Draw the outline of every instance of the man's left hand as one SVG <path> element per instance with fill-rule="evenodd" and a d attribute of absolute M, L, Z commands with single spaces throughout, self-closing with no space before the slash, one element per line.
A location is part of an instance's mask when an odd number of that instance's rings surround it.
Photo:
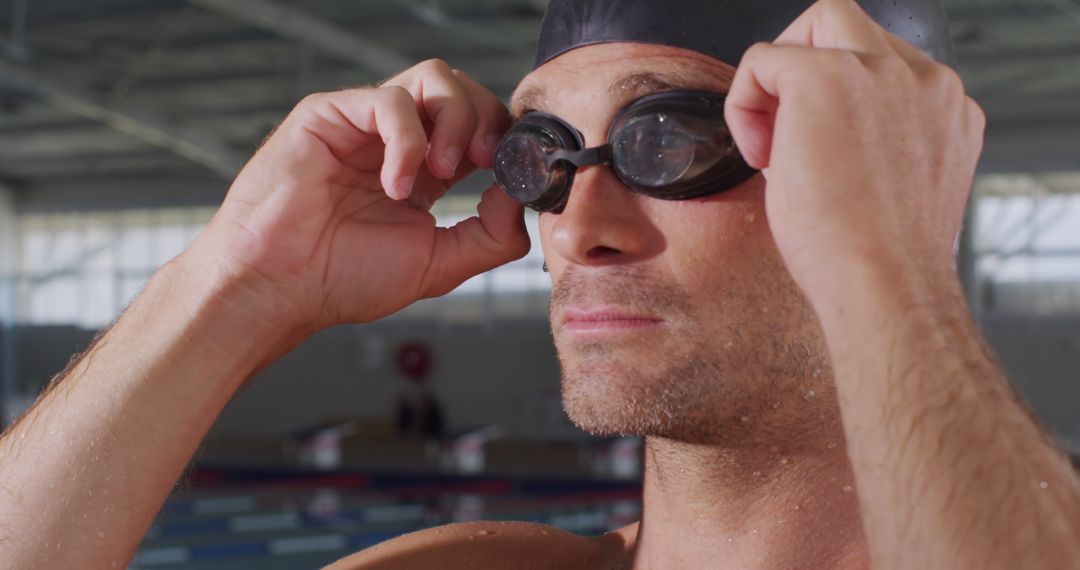
<path fill-rule="evenodd" d="M 892 279 L 900 276 L 939 284 L 944 277 L 955 283 L 954 250 L 982 145 L 986 117 L 976 103 L 967 96 L 958 74 L 879 26 L 853 0 L 821 0 L 811 7 L 773 43 L 752 46 L 739 67 L 727 103 L 727 118 L 737 143 L 750 164 L 763 170 L 767 179 L 766 206 L 771 230 L 790 272 L 820 313 L 842 302 L 851 287 L 860 287 L 867 277 Z"/>

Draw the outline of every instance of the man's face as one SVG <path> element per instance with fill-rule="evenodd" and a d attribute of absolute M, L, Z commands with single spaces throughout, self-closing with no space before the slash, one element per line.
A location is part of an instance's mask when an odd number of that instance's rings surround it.
<path fill-rule="evenodd" d="M 691 201 L 664 201 L 639 195 L 620 183 L 608 166 L 580 168 L 564 212 L 540 216 L 541 241 L 554 284 L 550 320 L 563 372 L 564 405 L 573 422 L 596 434 L 656 435 L 694 443 L 745 442 L 747 435 L 830 419 L 835 415 L 830 375 L 815 317 L 786 271 L 773 242 L 764 213 L 764 179 L 760 176 L 729 192 Z M 634 100 L 655 92 L 677 90 L 727 91 L 735 69 L 714 59 L 685 50 L 632 44 L 608 44 L 582 48 L 566 53 L 527 76 L 513 98 L 515 116 L 533 109 L 555 114 L 582 132 L 588 147 L 602 145 L 614 115 Z"/>

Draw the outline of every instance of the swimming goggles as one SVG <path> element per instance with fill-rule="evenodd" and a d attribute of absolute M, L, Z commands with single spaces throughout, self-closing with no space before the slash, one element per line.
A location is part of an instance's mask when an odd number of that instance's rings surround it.
<path fill-rule="evenodd" d="M 544 112 L 531 112 L 524 115 L 501 141 L 496 152 L 494 171 L 496 180 L 506 193 L 520 203 L 537 211 L 559 213 L 566 206 L 577 168 L 600 164 L 608 165 L 622 183 L 634 191 L 661 200 L 686 200 L 718 194 L 742 184 L 758 172 L 744 162 L 724 119 L 724 96 L 712 92 L 678 91 L 650 95 L 633 102 L 618 114 L 610 126 L 606 145 L 586 149 L 582 134 L 560 118 Z"/>

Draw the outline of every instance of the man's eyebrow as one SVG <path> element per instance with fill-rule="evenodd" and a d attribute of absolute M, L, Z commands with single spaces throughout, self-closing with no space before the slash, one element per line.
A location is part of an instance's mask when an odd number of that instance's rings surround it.
<path fill-rule="evenodd" d="M 690 74 L 647 72 L 636 72 L 624 76 L 612 83 L 608 89 L 610 95 L 617 100 L 633 100 L 652 93 L 680 90 L 701 91 L 717 91 L 716 82 Z M 531 85 L 517 93 L 512 103 L 512 114 L 515 119 L 533 110 L 542 109 L 548 96 L 542 86 Z M 728 90 L 726 85 L 722 91 Z"/>
<path fill-rule="evenodd" d="M 638 72 L 623 77 L 609 86 L 609 94 L 618 99 L 629 97 L 635 99 L 637 95 L 642 94 L 680 89 L 677 85 L 678 81 L 671 77 L 651 72 Z"/>
<path fill-rule="evenodd" d="M 718 91 L 717 82 L 708 77 L 704 77 L 697 73 L 687 72 L 668 73 L 648 72 L 639 72 L 622 77 L 610 86 L 609 91 L 612 96 L 619 99 L 636 98 L 653 93 L 668 91 Z M 730 86 L 725 84 L 719 92 L 726 92 Z"/>
<path fill-rule="evenodd" d="M 511 113 L 514 119 L 518 119 L 525 114 L 542 106 L 542 102 L 546 99 L 546 91 L 541 87 L 533 85 L 525 88 L 517 93 L 511 103 Z"/>

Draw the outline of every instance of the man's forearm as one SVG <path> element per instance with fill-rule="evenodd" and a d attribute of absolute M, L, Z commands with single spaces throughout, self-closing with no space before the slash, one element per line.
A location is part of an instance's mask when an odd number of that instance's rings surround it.
<path fill-rule="evenodd" d="M 255 325 L 220 294 L 221 280 L 208 268 L 186 267 L 193 262 L 182 257 L 162 269 L 128 310 L 38 403 L 0 441 L 0 568 L 95 568 L 124 567 L 171 489 L 220 411 L 249 374 L 264 360 L 269 339 L 259 335 Z"/>
<path fill-rule="evenodd" d="M 947 278 L 936 284 L 911 283 L 883 273 L 860 282 L 843 301 L 819 311 L 834 361 L 842 411 L 875 569 L 890 568 L 1066 568 L 1076 564 L 1080 553 L 1080 491 L 1072 468 L 1018 401 L 969 316 L 959 287 Z"/>

